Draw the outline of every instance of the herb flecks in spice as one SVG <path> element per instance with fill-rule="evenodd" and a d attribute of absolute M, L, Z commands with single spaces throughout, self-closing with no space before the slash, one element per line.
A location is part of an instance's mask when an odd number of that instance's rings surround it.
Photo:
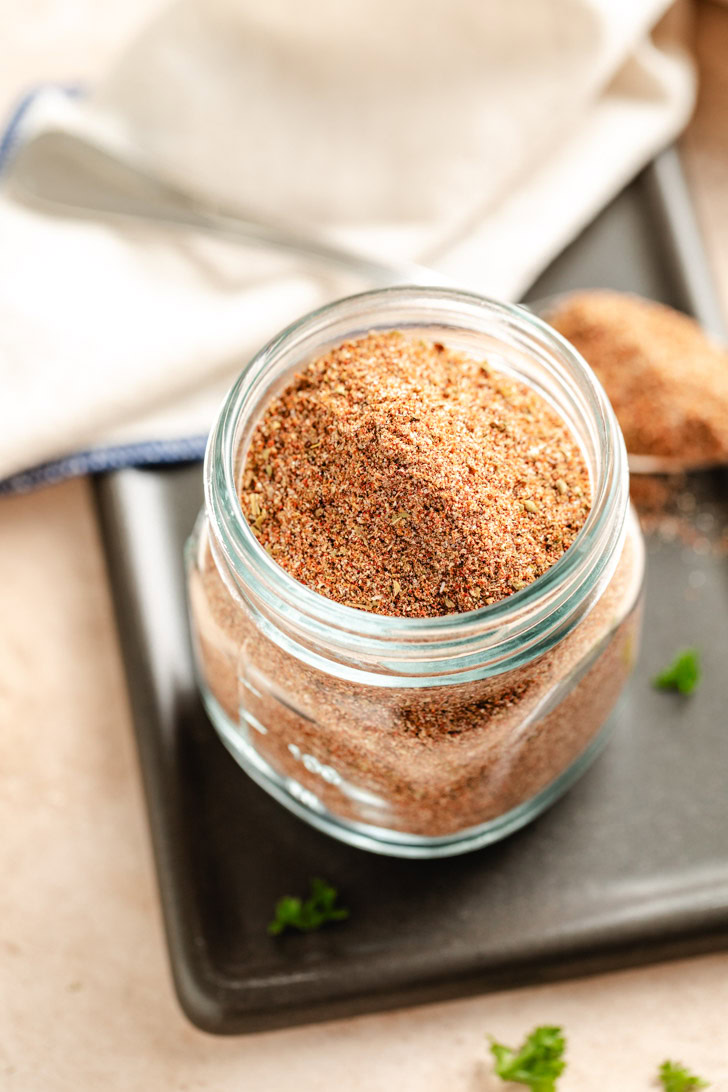
<path fill-rule="evenodd" d="M 349 909 L 336 905 L 339 896 L 337 889 L 319 878 L 311 880 L 310 888 L 311 892 L 308 899 L 292 896 L 284 896 L 276 902 L 274 919 L 268 924 L 268 934 L 279 935 L 288 928 L 294 929 L 300 932 L 308 932 L 316 930 L 327 923 L 345 920 L 349 917 Z"/>
<path fill-rule="evenodd" d="M 709 1083 L 692 1073 L 680 1063 L 667 1060 L 661 1064 L 658 1075 L 659 1079 L 665 1092 L 692 1092 L 697 1089 L 709 1087 Z"/>
<path fill-rule="evenodd" d="M 494 371 L 489 365 L 441 345 L 389 331 L 348 341 L 310 363 L 269 406 L 253 434 L 243 480 L 256 483 L 254 492 L 245 491 L 241 505 L 260 542 L 294 578 L 332 600 L 384 615 L 427 617 L 474 610 L 473 589 L 480 605 L 499 601 L 541 576 L 572 543 L 590 511 L 590 483 L 583 455 L 564 421 L 535 391 Z"/>
<path fill-rule="evenodd" d="M 524 1085 L 534 1092 L 555 1092 L 556 1083 L 566 1066 L 563 1056 L 566 1044 L 561 1028 L 556 1026 L 541 1026 L 534 1029 L 517 1050 L 500 1044 L 491 1038 L 490 1050 L 495 1060 L 495 1073 L 504 1080 Z"/>
<path fill-rule="evenodd" d="M 671 664 L 653 679 L 654 686 L 659 689 L 675 690 L 684 695 L 692 694 L 698 685 L 701 675 L 699 655 L 697 649 L 686 649 L 679 653 Z"/>

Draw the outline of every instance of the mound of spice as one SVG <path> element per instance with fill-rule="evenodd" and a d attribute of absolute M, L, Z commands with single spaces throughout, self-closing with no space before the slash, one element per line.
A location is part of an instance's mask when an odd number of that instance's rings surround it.
<path fill-rule="evenodd" d="M 570 295 L 548 315 L 548 321 L 575 346 L 594 370 L 608 394 L 619 420 L 629 453 L 681 458 L 688 462 L 728 460 L 728 352 L 711 342 L 696 321 L 664 305 L 622 293 L 592 291 Z"/>
<path fill-rule="evenodd" d="M 311 362 L 268 407 L 252 437 L 243 473 L 242 509 L 262 545 L 296 579 L 333 601 L 387 616 L 432 617 L 469 610 L 501 600 L 541 576 L 568 548 L 583 525 L 590 507 L 590 477 L 579 445 L 555 410 L 534 391 L 481 361 L 437 343 L 391 331 L 347 341 Z"/>

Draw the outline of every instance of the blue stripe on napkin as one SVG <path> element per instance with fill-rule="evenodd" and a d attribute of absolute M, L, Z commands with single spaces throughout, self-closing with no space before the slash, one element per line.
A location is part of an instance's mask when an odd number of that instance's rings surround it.
<path fill-rule="evenodd" d="M 41 486 L 54 484 L 69 478 L 133 467 L 158 466 L 196 461 L 203 459 L 207 440 L 206 435 L 175 440 L 151 441 L 112 446 L 84 451 L 55 460 L 47 462 L 17 473 L 0 481 L 0 496 L 31 491 Z"/>
<path fill-rule="evenodd" d="M 59 91 L 72 98 L 79 97 L 84 94 L 84 88 L 80 85 L 68 85 L 42 84 L 33 88 L 23 95 L 13 108 L 10 117 L 0 138 L 0 171 L 4 168 L 16 143 L 21 123 L 29 109 L 37 97 L 45 91 L 50 90 Z"/>

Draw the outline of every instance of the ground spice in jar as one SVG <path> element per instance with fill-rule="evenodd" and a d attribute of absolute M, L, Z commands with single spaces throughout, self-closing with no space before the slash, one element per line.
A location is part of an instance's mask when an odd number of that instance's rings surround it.
<path fill-rule="evenodd" d="M 386 616 L 432 617 L 466 611 L 505 599 L 549 569 L 573 542 L 588 514 L 592 493 L 584 456 L 564 421 L 539 394 L 494 366 L 432 342 L 390 331 L 346 341 L 312 361 L 273 399 L 255 426 L 240 469 L 242 511 L 259 542 L 290 575 L 332 600 Z M 248 771 L 278 779 L 279 790 L 317 814 L 428 839 L 449 836 L 499 819 L 536 799 L 582 758 L 596 739 L 633 665 L 638 642 L 644 547 L 631 517 L 612 575 L 568 634 L 521 665 L 439 684 L 423 676 L 422 685 L 397 676 L 384 653 L 371 672 L 340 670 L 334 655 L 310 656 L 308 638 L 280 639 L 283 624 L 230 569 L 209 520 L 202 520 L 188 554 L 190 607 L 203 691 L 222 736 Z"/>
<path fill-rule="evenodd" d="M 629 453 L 679 458 L 687 462 L 728 461 L 728 352 L 711 342 L 695 320 L 664 305 L 630 295 L 603 291 L 570 294 L 547 315 L 548 321 L 585 357 L 604 387 L 616 412 Z"/>
<path fill-rule="evenodd" d="M 261 545 L 297 580 L 336 602 L 389 616 L 432 617 L 467 611 L 501 600 L 537 579 L 566 551 L 583 525 L 591 505 L 589 476 L 582 452 L 563 420 L 538 393 L 482 362 L 446 346 L 393 331 L 346 341 L 310 363 L 268 407 L 252 437 L 243 473 L 242 508 Z"/>
<path fill-rule="evenodd" d="M 497 818 L 535 797 L 583 754 L 604 723 L 632 669 L 639 644 L 642 545 L 631 522 L 622 556 L 611 582 L 586 617 L 564 640 L 532 662 L 496 676 L 454 685 L 412 689 L 371 686 L 337 677 L 299 660 L 269 638 L 229 589 L 205 531 L 199 545 L 199 564 L 190 576 L 190 597 L 202 674 L 210 693 L 231 725 L 280 776 L 293 781 L 335 816 L 428 837 L 444 836 Z"/>

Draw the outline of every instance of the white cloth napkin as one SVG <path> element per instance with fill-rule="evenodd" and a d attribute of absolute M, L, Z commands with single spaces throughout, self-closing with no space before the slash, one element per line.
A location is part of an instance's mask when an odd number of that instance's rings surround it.
<path fill-rule="evenodd" d="M 16 128 L 16 141 L 58 120 L 129 142 L 163 175 L 198 194 L 263 218 L 282 217 L 345 245 L 395 259 L 418 259 L 481 293 L 514 299 L 605 202 L 685 125 L 695 96 L 692 66 L 676 44 L 650 34 L 669 4 L 663 0 L 401 0 L 182 0 L 169 8 L 130 46 L 106 81 L 81 101 L 51 92 L 37 96 Z M 223 392 L 252 352 L 286 323 L 342 291 L 342 282 L 308 262 L 151 226 L 56 218 L 17 204 L 5 195 L 0 207 L 0 478 L 78 450 L 136 441 L 177 439 L 206 432 Z"/>

